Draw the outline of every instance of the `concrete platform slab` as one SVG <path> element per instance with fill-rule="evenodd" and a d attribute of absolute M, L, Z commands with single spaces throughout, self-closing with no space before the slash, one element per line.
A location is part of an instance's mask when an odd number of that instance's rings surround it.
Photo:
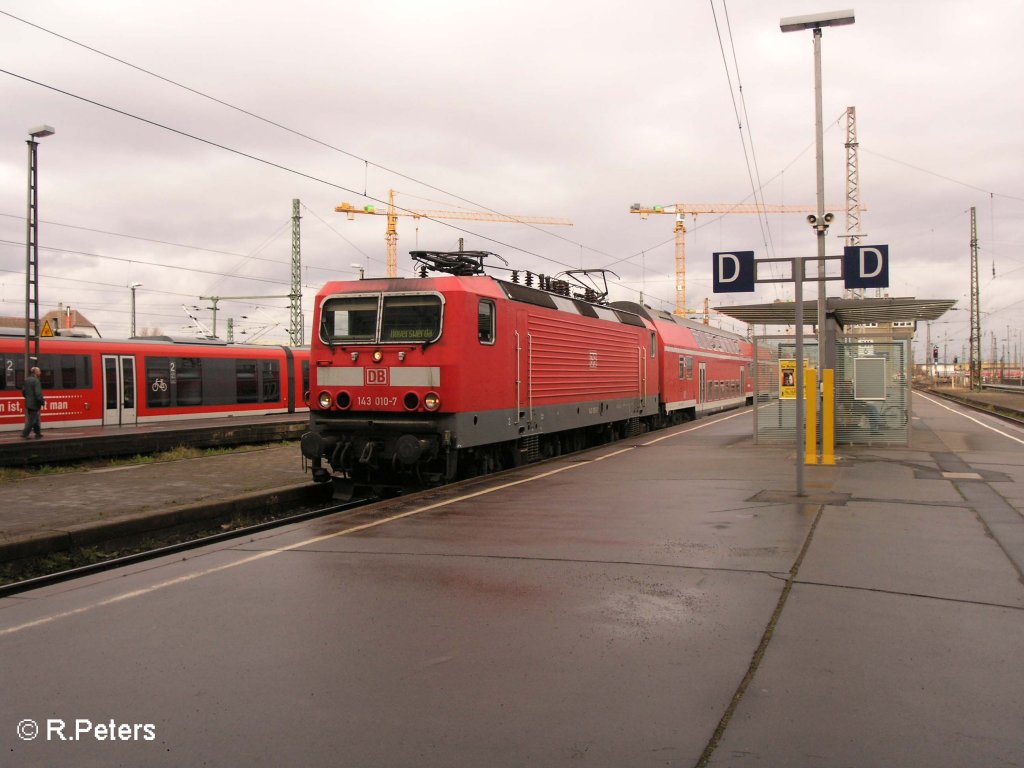
<path fill-rule="evenodd" d="M 975 514 L 967 508 L 852 502 L 844 508 L 827 508 L 815 532 L 814 543 L 800 568 L 799 581 L 928 596 L 953 600 L 995 603 L 1024 608 L 1024 589 L 1015 570 Z"/>
<path fill-rule="evenodd" d="M 1024 612 L 1015 609 L 856 590 L 797 585 L 792 592 L 769 651 L 709 765 L 716 766 L 898 766 L 902 768 L 933 768 L 937 766 L 1006 766 L 1023 764 L 1024 666 L 1016 662 L 1024 642 Z"/>

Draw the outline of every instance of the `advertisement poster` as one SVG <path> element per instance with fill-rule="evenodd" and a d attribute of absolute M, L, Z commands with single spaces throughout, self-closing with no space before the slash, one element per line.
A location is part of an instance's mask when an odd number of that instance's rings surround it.
<path fill-rule="evenodd" d="M 796 399 L 796 359 L 779 359 L 779 395 L 780 399 Z"/>

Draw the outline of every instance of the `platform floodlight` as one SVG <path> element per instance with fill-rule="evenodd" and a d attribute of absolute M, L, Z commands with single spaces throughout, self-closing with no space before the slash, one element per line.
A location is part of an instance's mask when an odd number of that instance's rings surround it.
<path fill-rule="evenodd" d="M 828 12 L 783 18 L 780 21 L 780 28 L 782 32 L 802 31 L 808 29 L 819 29 L 823 27 L 849 25 L 855 23 L 854 9 Z"/>

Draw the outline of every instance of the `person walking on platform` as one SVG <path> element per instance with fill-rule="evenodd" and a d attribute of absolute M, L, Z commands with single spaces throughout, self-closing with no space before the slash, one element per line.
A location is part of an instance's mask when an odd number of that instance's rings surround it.
<path fill-rule="evenodd" d="M 35 439 L 42 439 L 40 413 L 45 401 L 39 376 L 41 372 L 38 367 L 32 367 L 29 375 L 26 379 L 22 389 L 25 400 L 26 412 L 25 425 L 22 431 L 22 438 L 28 439 L 31 432 L 35 431 Z"/>

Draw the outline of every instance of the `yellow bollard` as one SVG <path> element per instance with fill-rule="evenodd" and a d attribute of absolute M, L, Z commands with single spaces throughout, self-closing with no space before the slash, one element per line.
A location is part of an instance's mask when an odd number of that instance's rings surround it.
<path fill-rule="evenodd" d="M 826 465 L 835 465 L 835 419 L 834 415 L 835 401 L 834 369 L 824 369 L 822 373 L 823 390 L 822 395 L 822 457 L 821 464 Z"/>
<path fill-rule="evenodd" d="M 804 394 L 806 405 L 806 431 L 805 464 L 813 465 L 818 463 L 817 456 L 817 371 L 812 368 L 806 368 L 804 374 L 805 390 Z"/>

